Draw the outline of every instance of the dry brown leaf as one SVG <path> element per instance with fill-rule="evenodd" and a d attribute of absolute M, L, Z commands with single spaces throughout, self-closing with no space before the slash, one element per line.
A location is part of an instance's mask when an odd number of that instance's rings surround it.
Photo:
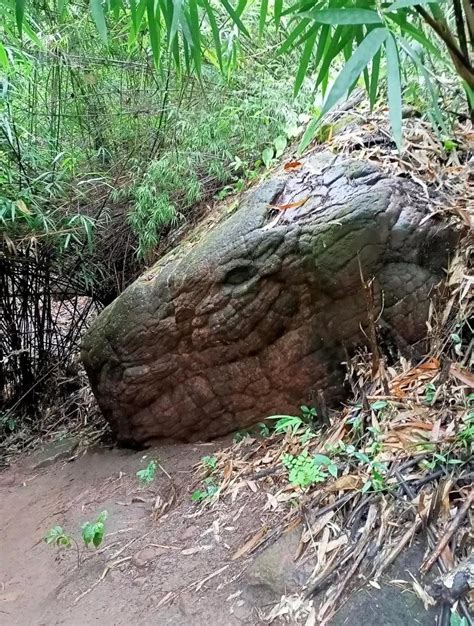
<path fill-rule="evenodd" d="M 310 197 L 311 196 L 308 196 L 295 202 L 281 205 L 267 205 L 271 208 L 275 209 L 279 211 L 284 211 L 298 208 L 302 206 L 307 202 Z"/>
<path fill-rule="evenodd" d="M 474 377 L 471 373 L 464 369 L 461 369 L 458 365 L 452 364 L 450 368 L 450 373 L 458 380 L 472 388 L 474 388 Z"/>
<path fill-rule="evenodd" d="M 289 162 L 284 165 L 284 170 L 286 171 L 290 171 L 298 169 L 302 167 L 302 163 L 299 161 L 295 160 Z"/>
<path fill-rule="evenodd" d="M 267 533 L 267 527 L 264 526 L 231 556 L 232 561 L 236 560 L 249 553 L 256 547 Z"/>
<path fill-rule="evenodd" d="M 340 477 L 326 489 L 329 491 L 336 491 L 353 490 L 358 489 L 362 486 L 363 482 L 362 478 L 360 476 L 348 474 Z"/>
<path fill-rule="evenodd" d="M 223 476 L 225 481 L 229 480 L 232 474 L 233 469 L 233 465 L 232 460 L 230 460 L 225 464 Z"/>

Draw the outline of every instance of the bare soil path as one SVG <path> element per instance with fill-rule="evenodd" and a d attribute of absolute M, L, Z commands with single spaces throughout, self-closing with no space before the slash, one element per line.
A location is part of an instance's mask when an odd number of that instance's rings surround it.
<path fill-rule="evenodd" d="M 192 468 L 201 458 L 229 443 L 225 440 L 211 444 L 189 445 L 163 445 L 145 453 L 114 449 L 90 450 L 72 461 L 54 460 L 44 468 L 36 456 L 22 459 L 0 475 L 0 624 L 5 626 L 74 625 L 170 624 L 177 625 L 226 624 L 258 624 L 271 599 L 243 584 L 241 576 L 246 563 L 230 558 L 258 522 L 258 513 L 249 503 L 239 510 L 220 508 L 218 517 L 211 509 L 203 509 L 190 500 L 196 481 Z M 80 524 L 94 519 L 101 510 L 107 510 L 106 538 L 98 550 L 81 548 L 81 565 L 77 565 L 77 552 L 73 549 L 66 551 L 45 544 L 43 539 L 49 528 L 58 524 L 76 538 L 81 546 Z M 156 457 L 164 471 L 160 470 L 150 487 L 141 487 L 135 474 Z"/>

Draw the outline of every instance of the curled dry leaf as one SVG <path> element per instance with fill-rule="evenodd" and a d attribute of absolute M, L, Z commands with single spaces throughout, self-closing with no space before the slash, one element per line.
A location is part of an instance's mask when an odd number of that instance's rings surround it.
<path fill-rule="evenodd" d="M 328 487 L 327 491 L 335 491 L 354 490 L 358 489 L 362 487 L 363 481 L 361 477 L 357 475 L 352 475 L 348 474 L 340 477 L 336 480 Z"/>

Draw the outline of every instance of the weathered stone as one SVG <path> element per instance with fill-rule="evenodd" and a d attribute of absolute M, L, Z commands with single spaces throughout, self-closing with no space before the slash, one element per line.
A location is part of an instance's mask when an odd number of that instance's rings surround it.
<path fill-rule="evenodd" d="M 152 562 L 160 556 L 167 552 L 166 548 L 162 548 L 154 546 L 149 546 L 142 549 L 133 555 L 131 560 L 131 564 L 135 567 L 140 569 L 148 566 Z"/>
<path fill-rule="evenodd" d="M 295 559 L 301 538 L 301 526 L 285 533 L 276 541 L 258 555 L 247 570 L 245 578 L 249 584 L 265 587 L 276 595 L 289 594 L 299 592 L 307 582 L 313 568 L 311 564 L 300 565 Z"/>
<path fill-rule="evenodd" d="M 324 154 L 309 158 L 300 170 L 278 176 L 248 194 L 236 211 L 200 237 L 191 236 L 127 289 L 92 324 L 84 340 L 82 357 L 94 392 L 102 410 L 121 442 L 143 446 L 158 438 L 193 440 L 208 439 L 254 423 L 271 414 L 294 412 L 302 402 L 310 402 L 317 390 L 323 390 L 328 404 L 342 398 L 345 351 L 366 342 L 367 304 L 360 277 L 374 278 L 376 316 L 399 342 L 416 343 L 425 336 L 430 294 L 442 275 L 454 237 L 446 223 L 430 216 L 421 189 L 406 179 L 389 177 L 370 164 Z M 286 211 L 273 211 L 270 205 L 294 205 Z"/>
<path fill-rule="evenodd" d="M 79 444 L 78 440 L 72 437 L 68 437 L 64 439 L 51 442 L 47 444 L 40 450 L 31 457 L 31 461 L 32 469 L 35 470 L 47 467 L 60 460 L 65 460 L 71 457 L 74 453 Z"/>

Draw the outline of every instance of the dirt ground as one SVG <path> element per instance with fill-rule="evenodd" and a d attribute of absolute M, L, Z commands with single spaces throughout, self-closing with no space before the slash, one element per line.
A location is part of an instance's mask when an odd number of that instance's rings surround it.
<path fill-rule="evenodd" d="M 212 444 L 166 445 L 144 452 L 115 449 L 94 449 L 71 460 L 56 460 L 43 467 L 37 455 L 19 461 L 0 475 L 0 625 L 13 626 L 68 624 L 86 626 L 90 624 L 114 625 L 131 624 L 216 625 L 261 624 L 263 615 L 271 608 L 272 600 L 243 582 L 247 562 L 231 557 L 251 532 L 261 524 L 258 511 L 249 501 L 239 509 L 219 507 L 219 513 L 191 502 L 191 494 L 197 483 L 192 467 L 204 456 L 227 444 L 227 439 Z M 105 542 L 96 550 L 81 547 L 80 525 L 103 510 L 108 511 Z M 76 549 L 62 550 L 43 542 L 44 535 L 53 525 L 60 525 L 79 541 L 82 563 L 78 566 Z M 150 487 L 141 487 L 136 476 L 137 470 L 144 468 L 152 458 L 158 458 L 162 469 Z"/>

